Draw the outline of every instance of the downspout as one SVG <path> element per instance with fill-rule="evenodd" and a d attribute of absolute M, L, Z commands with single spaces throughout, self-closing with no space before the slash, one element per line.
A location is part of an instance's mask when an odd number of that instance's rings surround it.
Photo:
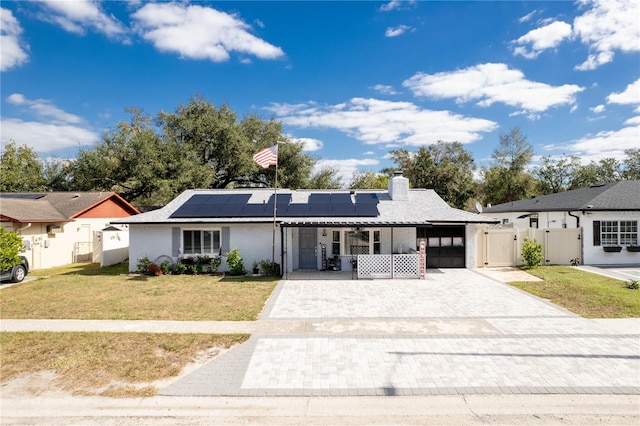
<path fill-rule="evenodd" d="M 23 227 L 22 227 L 16 230 L 18 231 L 16 232 L 21 231 L 22 231 L 31 227 L 32 225 L 32 223 L 28 223 L 28 224 Z"/>
<path fill-rule="evenodd" d="M 576 218 L 576 227 L 579 228 L 580 226 L 580 217 L 577 215 L 572 214 L 571 211 L 567 211 L 568 215 Z"/>

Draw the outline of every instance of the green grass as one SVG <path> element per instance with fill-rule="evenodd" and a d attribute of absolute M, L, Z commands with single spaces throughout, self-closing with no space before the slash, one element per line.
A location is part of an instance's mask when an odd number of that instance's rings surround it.
<path fill-rule="evenodd" d="M 103 268 L 93 264 L 84 264 L 34 271 L 31 275 L 42 277 L 40 279 L 3 289 L 0 300 L 0 314 L 1 318 L 46 319 L 113 319 L 136 320 L 230 320 L 243 321 L 256 320 L 277 283 L 276 278 L 173 275 L 156 277 L 127 275 L 127 264 Z"/>
<path fill-rule="evenodd" d="M 510 284 L 530 293 L 548 300 L 586 318 L 621 318 L 640 317 L 640 291 L 627 289 L 627 282 L 591 273 L 567 266 L 542 266 L 525 271 L 544 280 L 540 282 L 511 282 Z"/>

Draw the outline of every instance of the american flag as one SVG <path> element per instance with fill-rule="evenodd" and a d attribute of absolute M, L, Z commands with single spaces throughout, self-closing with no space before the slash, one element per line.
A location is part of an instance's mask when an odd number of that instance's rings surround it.
<path fill-rule="evenodd" d="M 278 153 L 278 145 L 272 146 L 261 150 L 253 156 L 253 159 L 257 164 L 266 169 L 271 165 L 277 165 Z"/>

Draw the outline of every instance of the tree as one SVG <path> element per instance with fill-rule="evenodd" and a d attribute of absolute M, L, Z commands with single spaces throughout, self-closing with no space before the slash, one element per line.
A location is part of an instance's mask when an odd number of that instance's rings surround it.
<path fill-rule="evenodd" d="M 151 118 L 138 109 L 130 109 L 131 118 L 129 122 L 121 122 L 114 128 L 104 134 L 101 142 L 90 149 L 82 149 L 71 167 L 70 172 L 73 190 L 112 191 L 117 192 L 130 202 L 140 205 L 163 205 L 187 188 L 207 187 L 213 179 L 211 168 L 200 164 L 193 151 L 171 140 L 165 141 L 160 138 L 151 125 Z"/>
<path fill-rule="evenodd" d="M 594 161 L 577 169 L 572 178 L 568 189 L 577 189 L 621 180 L 623 175 L 620 164 L 615 158 L 603 158 L 597 163 Z"/>
<path fill-rule="evenodd" d="M 473 173 L 475 165 L 472 155 L 458 142 L 447 143 L 440 141 L 436 144 L 432 144 L 427 147 L 420 147 L 414 154 L 404 150 L 391 151 L 392 160 L 403 170 L 404 176 L 408 178 L 413 188 L 429 188 L 435 190 L 443 199 L 456 208 L 464 208 L 468 200 L 475 195 L 476 187 L 473 181 Z"/>
<path fill-rule="evenodd" d="M 342 188 L 342 181 L 341 176 L 337 175 L 337 171 L 334 167 L 325 166 L 313 175 L 311 177 L 307 189 L 337 189 Z"/>
<path fill-rule="evenodd" d="M 354 173 L 349 186 L 350 189 L 388 189 L 388 175 L 381 173 L 376 173 L 369 171 L 362 173 Z"/>
<path fill-rule="evenodd" d="M 20 263 L 19 253 L 25 249 L 20 235 L 13 231 L 9 232 L 2 227 L 0 227 L 0 271 L 5 271 Z"/>
<path fill-rule="evenodd" d="M 10 140 L 0 158 L 0 191 L 7 192 L 36 192 L 45 190 L 45 181 L 42 163 L 38 155 L 33 149 L 26 145 L 17 146 L 16 141 Z"/>
<path fill-rule="evenodd" d="M 640 180 L 640 148 L 635 149 L 629 149 L 624 151 L 627 157 L 623 162 L 624 164 L 623 177 L 627 180 Z"/>
<path fill-rule="evenodd" d="M 162 112 L 158 116 L 158 124 L 162 127 L 165 140 L 170 140 L 187 149 L 193 150 L 200 164 L 209 166 L 213 172 L 213 178 L 208 187 L 217 188 L 263 185 L 271 186 L 275 184 L 275 168 L 263 169 L 252 161 L 252 156 L 261 149 L 278 144 L 278 187 L 304 188 L 308 183 L 315 160 L 309 156 L 302 154 L 303 144 L 288 142 L 282 134 L 282 124 L 274 119 L 263 120 L 255 115 L 247 115 L 240 122 L 236 113 L 225 104 L 218 108 L 200 96 L 196 96 L 185 105 L 181 105 L 171 114 Z"/>
<path fill-rule="evenodd" d="M 538 179 L 539 189 L 541 194 L 546 194 L 562 192 L 568 189 L 576 172 L 581 167 L 579 157 L 575 156 L 568 157 L 564 156 L 557 159 L 547 156 L 542 157 L 542 164 L 533 170 L 533 175 Z"/>
<path fill-rule="evenodd" d="M 482 171 L 483 178 L 482 191 L 484 203 L 498 204 L 527 198 L 535 194 L 535 179 L 525 171 L 533 156 L 533 147 L 527 142 L 527 138 L 520 132 L 519 128 L 513 127 L 509 133 L 500 135 L 499 146 L 493 151 L 493 165 Z"/>

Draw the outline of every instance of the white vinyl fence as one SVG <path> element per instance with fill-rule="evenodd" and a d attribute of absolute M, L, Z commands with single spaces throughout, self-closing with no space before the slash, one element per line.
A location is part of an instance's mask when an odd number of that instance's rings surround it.
<path fill-rule="evenodd" d="M 582 229 L 545 228 L 541 229 L 531 228 L 521 229 L 514 227 L 510 228 L 491 228 L 483 229 L 478 232 L 478 267 L 488 267 L 515 266 L 525 264 L 521 254 L 525 236 L 534 239 L 543 246 L 544 264 L 549 265 L 553 264 L 568 265 L 575 259 L 582 263 L 581 247 Z"/>

